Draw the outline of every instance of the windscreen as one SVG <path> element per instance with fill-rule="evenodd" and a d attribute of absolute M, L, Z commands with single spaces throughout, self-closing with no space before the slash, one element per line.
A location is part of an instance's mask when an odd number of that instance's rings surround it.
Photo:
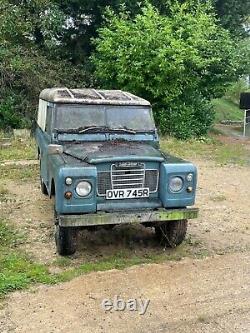
<path fill-rule="evenodd" d="M 63 129 L 67 130 L 80 128 L 80 127 L 84 128 L 94 126 L 107 127 L 113 129 L 124 128 L 131 129 L 135 131 L 151 131 L 155 129 L 151 108 L 138 106 L 115 106 L 81 105 L 62 105 L 57 108 L 56 119 L 56 127 L 59 129 Z"/>

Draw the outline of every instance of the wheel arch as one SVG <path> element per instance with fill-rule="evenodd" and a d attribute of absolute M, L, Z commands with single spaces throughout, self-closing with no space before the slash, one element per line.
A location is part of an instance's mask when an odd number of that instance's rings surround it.
<path fill-rule="evenodd" d="M 54 195 L 55 197 L 55 183 L 54 178 L 52 178 L 50 184 L 51 184 L 50 187 L 50 197 L 51 199 Z"/>

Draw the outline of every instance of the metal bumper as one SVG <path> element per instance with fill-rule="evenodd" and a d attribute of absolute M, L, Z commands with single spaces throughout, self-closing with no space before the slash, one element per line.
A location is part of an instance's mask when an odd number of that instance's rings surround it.
<path fill-rule="evenodd" d="M 124 224 L 131 224 L 150 223 L 154 223 L 168 221 L 188 219 L 195 219 L 198 215 L 198 208 L 185 208 L 181 209 L 166 209 L 150 210 L 127 212 L 100 212 L 93 214 L 71 215 L 58 215 L 58 222 L 60 226 L 67 227 L 96 226 L 101 225 Z"/>

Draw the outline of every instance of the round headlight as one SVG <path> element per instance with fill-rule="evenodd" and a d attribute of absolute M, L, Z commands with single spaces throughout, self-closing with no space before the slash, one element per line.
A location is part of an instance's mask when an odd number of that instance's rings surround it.
<path fill-rule="evenodd" d="M 179 192 L 183 187 L 184 183 L 182 178 L 180 177 L 174 177 L 170 179 L 169 188 L 171 192 Z"/>
<path fill-rule="evenodd" d="M 87 196 L 91 192 L 92 188 L 91 184 L 89 182 L 85 181 L 81 181 L 81 183 L 80 181 L 76 187 L 76 192 L 79 196 L 83 197 Z"/>
<path fill-rule="evenodd" d="M 186 176 L 187 181 L 191 182 L 193 179 L 193 175 L 194 174 L 190 173 Z"/>
<path fill-rule="evenodd" d="M 71 185 L 73 181 L 72 178 L 68 177 L 65 179 L 65 184 L 67 185 Z"/>

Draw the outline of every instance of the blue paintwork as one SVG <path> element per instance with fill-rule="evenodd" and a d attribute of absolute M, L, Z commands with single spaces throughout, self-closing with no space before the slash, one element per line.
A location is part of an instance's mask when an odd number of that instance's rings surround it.
<path fill-rule="evenodd" d="M 150 143 L 150 142 L 154 142 L 158 141 L 158 137 L 156 133 L 154 134 L 123 134 L 110 134 L 106 133 L 84 134 L 74 134 L 67 133 L 63 134 L 58 134 L 57 140 L 66 142 L 67 141 L 81 141 L 85 142 L 88 141 L 95 142 L 102 141 L 106 141 L 123 140 L 135 142 L 142 141 Z"/>
<path fill-rule="evenodd" d="M 168 208 L 185 207 L 194 205 L 195 199 L 195 194 L 197 179 L 197 169 L 193 164 L 183 161 L 179 164 L 177 159 L 177 162 L 169 163 L 165 162 L 161 164 L 160 171 L 160 197 L 163 207 Z M 170 177 L 179 176 L 184 180 L 184 185 L 181 191 L 176 193 L 171 192 L 168 186 Z M 193 179 L 190 183 L 186 179 L 187 174 L 193 173 Z M 188 194 L 187 189 L 190 185 L 193 189 L 193 192 L 189 193 Z"/>
<path fill-rule="evenodd" d="M 66 133 L 68 134 L 58 134 L 58 136 L 55 140 L 55 141 L 64 142 L 76 141 L 89 142 L 93 142 L 106 141 L 107 139 L 107 138 L 106 134 L 101 133 L 97 134 L 72 134 Z"/>
<path fill-rule="evenodd" d="M 197 178 L 197 171 L 195 166 L 188 162 L 163 153 L 159 151 L 159 142 L 157 132 L 154 134 L 107 134 L 103 133 L 79 134 L 59 134 L 53 133 L 49 135 L 38 127 L 36 130 L 36 139 L 40 153 L 41 173 L 41 177 L 47 188 L 49 195 L 52 194 L 53 186 L 53 182 L 55 187 L 55 209 L 60 214 L 77 214 L 94 213 L 101 210 L 106 211 L 118 211 L 136 209 L 154 209 L 162 207 L 167 208 L 179 208 L 193 205 L 195 201 L 195 194 Z M 151 193 L 149 198 L 145 199 L 107 200 L 103 197 L 97 195 L 97 171 L 110 171 L 111 164 L 118 161 L 142 161 L 146 164 L 146 169 L 159 169 L 159 190 L 155 193 Z M 75 187 L 80 180 L 88 180 L 92 185 L 92 192 L 88 197 L 84 198 L 79 197 L 75 191 Z M 182 190 L 178 193 L 171 193 L 168 187 L 169 179 L 174 176 L 179 176 L 185 178 L 185 184 Z M 112 147 L 108 153 L 101 143 L 106 142 L 109 147 L 115 139 L 124 142 L 129 142 L 131 151 L 122 148 L 123 145 L 119 146 L 116 152 L 112 153 Z M 48 146 L 50 143 L 64 145 L 65 153 L 61 155 L 48 155 Z M 64 195 L 66 191 L 70 191 L 74 194 L 70 200 L 65 199 Z M 65 184 L 65 177 L 70 177 L 74 180 L 71 186 Z M 194 177 L 192 182 L 187 182 L 186 177 L 188 173 L 193 173 Z M 194 190 L 191 194 L 187 192 L 187 186 L 192 186 Z M 97 146 L 96 151 L 93 148 L 100 143 L 100 154 Z"/>
<path fill-rule="evenodd" d="M 55 202 L 56 211 L 62 214 L 70 214 L 87 213 L 96 212 L 97 208 L 96 193 L 96 188 L 97 170 L 94 166 L 92 167 L 90 166 L 82 168 L 70 166 L 60 167 L 56 180 L 56 204 Z M 86 180 L 91 183 L 93 189 L 89 196 L 83 198 L 78 196 L 75 190 L 77 184 L 82 180 Z M 67 191 L 71 191 L 73 194 L 72 199 L 68 200 L 64 198 L 64 193 Z M 70 177 L 74 180 L 71 186 L 65 184 L 65 178 Z"/>

